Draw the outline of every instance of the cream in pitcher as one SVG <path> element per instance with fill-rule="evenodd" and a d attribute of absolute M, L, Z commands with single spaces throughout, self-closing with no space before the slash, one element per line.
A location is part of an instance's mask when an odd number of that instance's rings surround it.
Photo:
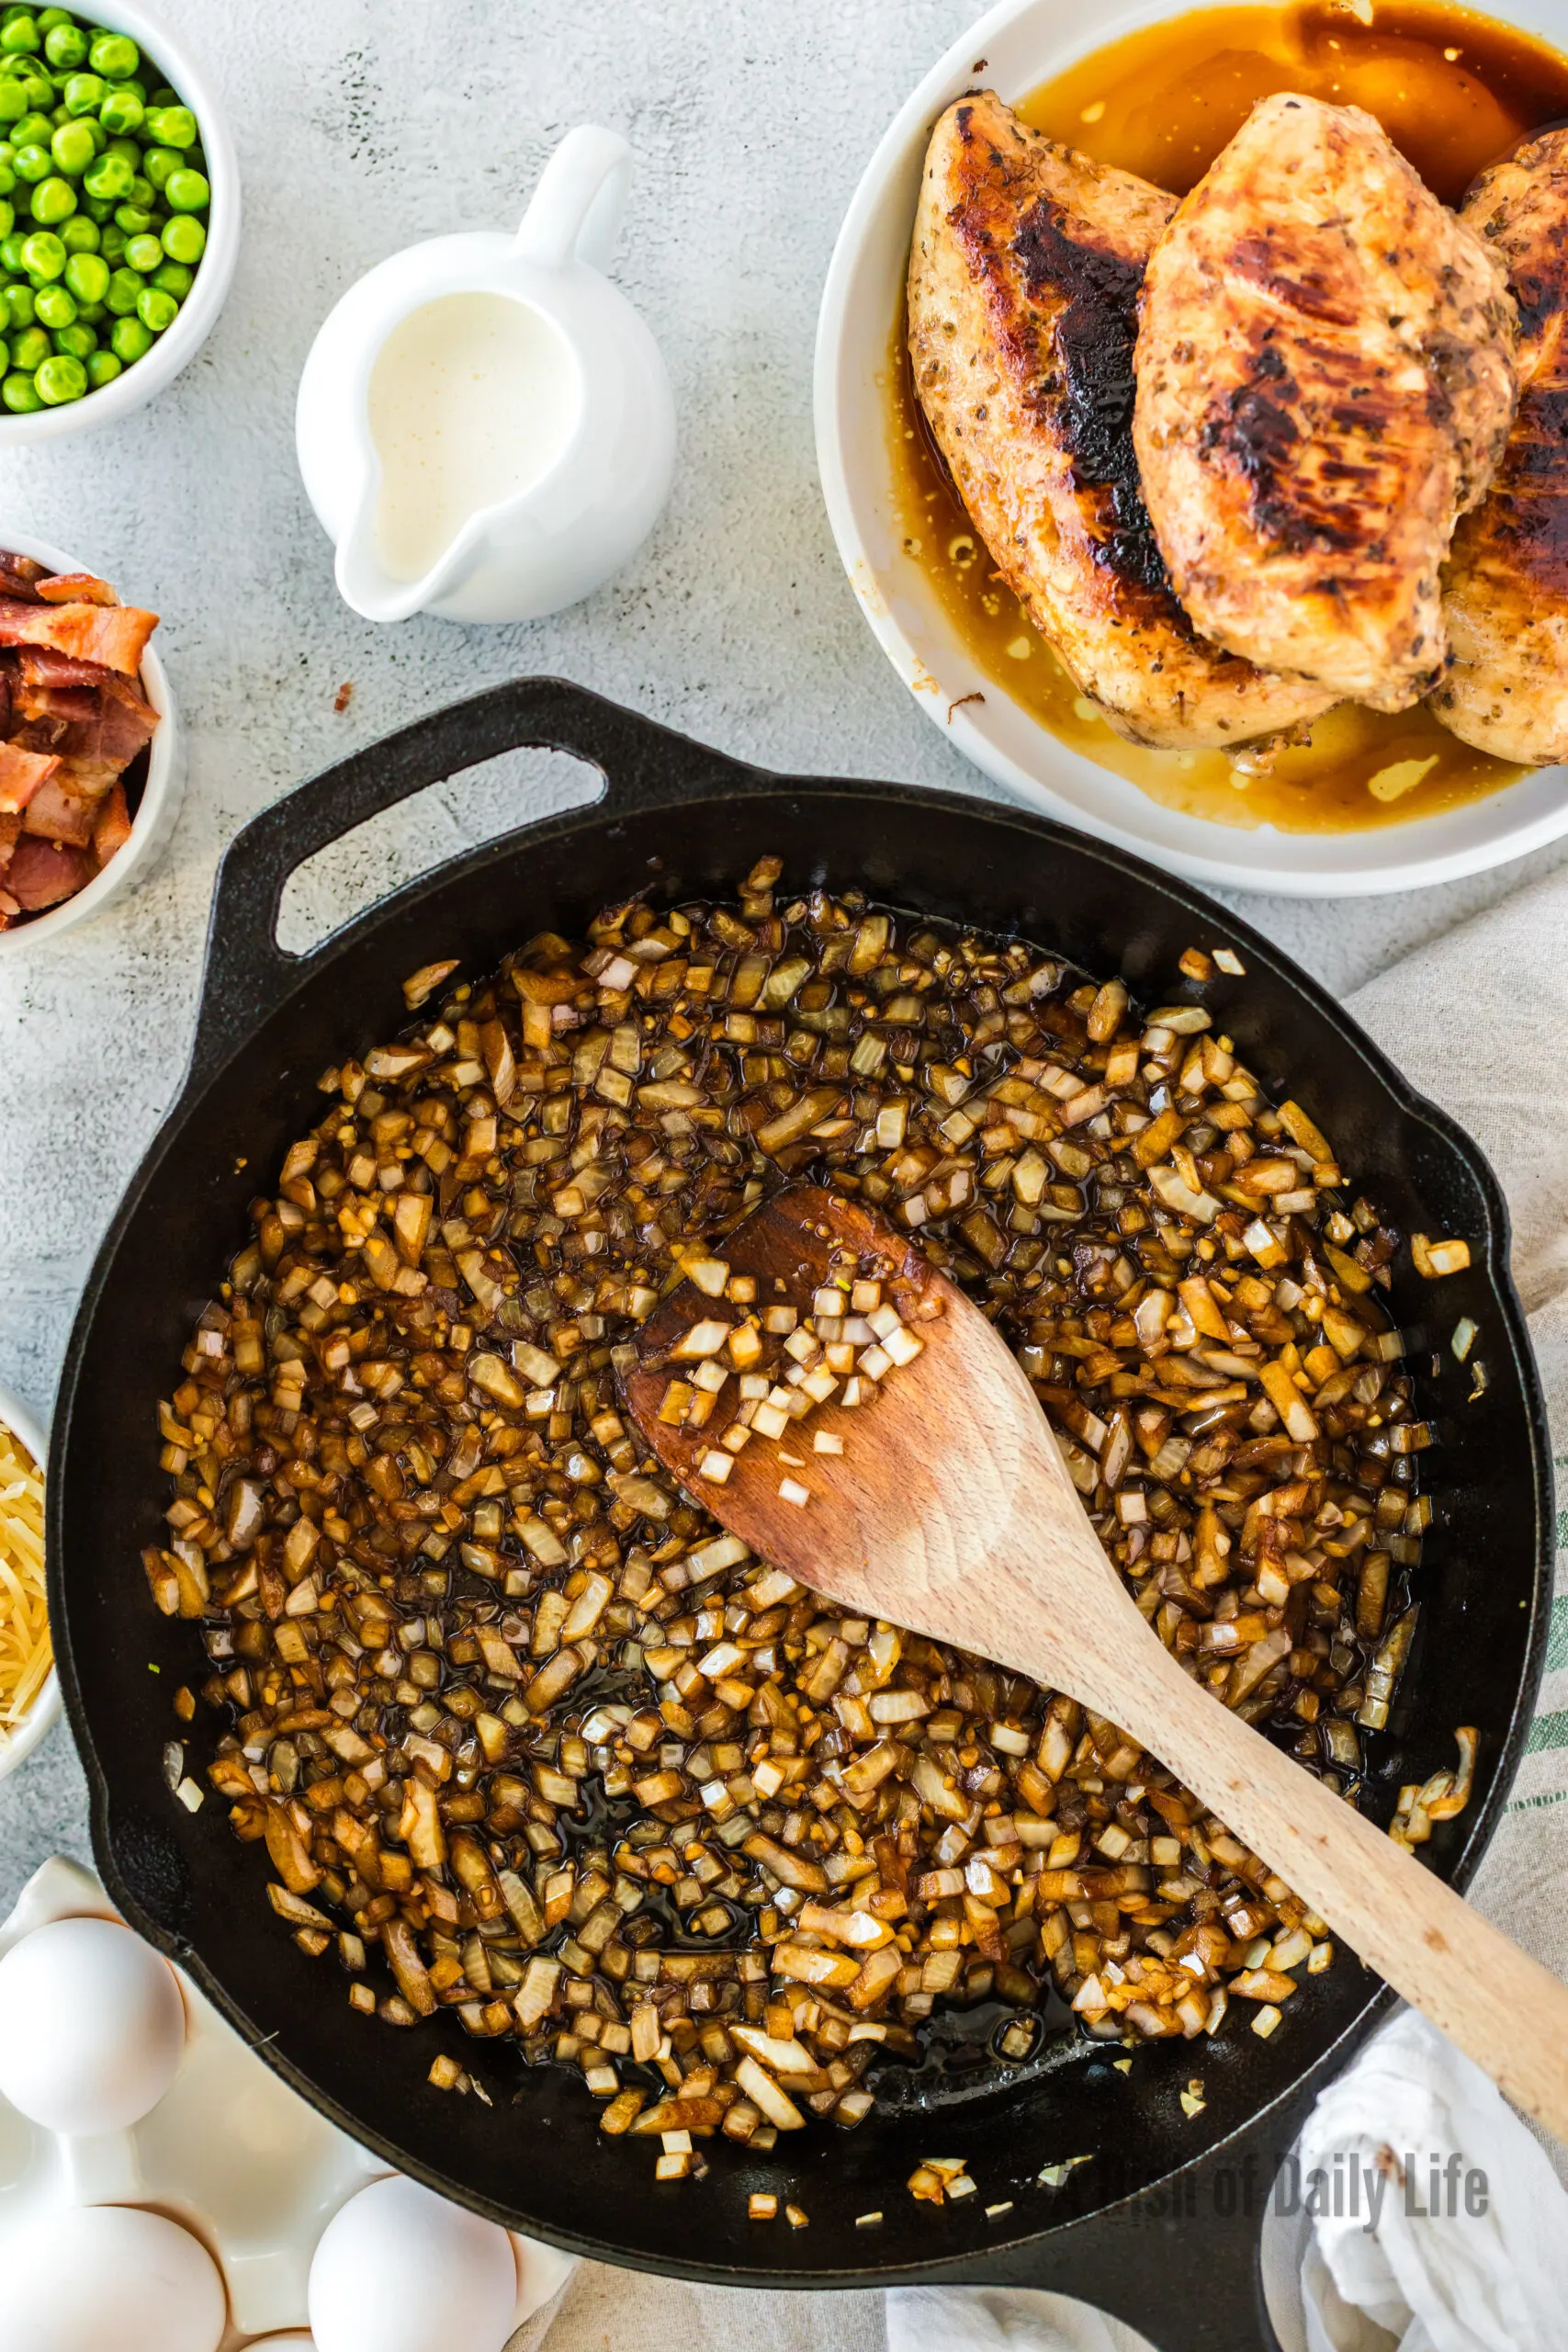
<path fill-rule="evenodd" d="M 532 488 L 558 458 L 571 435 L 581 398 L 577 363 L 559 330 L 538 310 L 508 295 L 468 290 L 422 305 L 395 327 L 379 351 L 369 384 L 369 425 L 382 469 L 375 530 L 381 559 L 394 578 L 410 582 L 423 578 L 473 515 Z"/>
<path fill-rule="evenodd" d="M 582 126 L 553 154 L 515 238 L 486 232 L 436 239 L 391 257 L 348 291 L 321 330 L 301 378 L 296 425 L 301 470 L 316 513 L 337 545 L 336 580 L 345 600 L 367 618 L 391 622 L 423 610 L 466 621 L 538 618 L 584 596 L 628 560 L 651 528 L 668 495 L 674 458 L 673 401 L 659 349 L 639 316 L 602 274 L 614 244 L 629 176 L 630 150 L 615 133 Z"/>

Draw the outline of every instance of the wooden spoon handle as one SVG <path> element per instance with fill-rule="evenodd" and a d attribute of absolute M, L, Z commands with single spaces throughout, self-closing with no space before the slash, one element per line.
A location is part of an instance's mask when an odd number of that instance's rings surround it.
<path fill-rule="evenodd" d="M 1100 1690 L 1094 1702 L 1182 1780 L 1382 1976 L 1482 2067 L 1517 2106 L 1568 2143 L 1568 1987 L 1494 1927 L 1411 1854 L 1192 1681 L 1141 1623 L 1120 1646 L 1126 1670 L 1113 1672 L 1109 1657 L 1096 1661 Z"/>

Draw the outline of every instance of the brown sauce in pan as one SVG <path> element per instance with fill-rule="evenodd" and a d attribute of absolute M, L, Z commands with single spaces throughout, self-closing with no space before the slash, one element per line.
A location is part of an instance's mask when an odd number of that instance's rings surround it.
<path fill-rule="evenodd" d="M 1027 96 L 1017 111 L 1047 134 L 1180 195 L 1192 187 L 1259 97 L 1287 87 L 1371 112 L 1443 200 L 1457 204 L 1475 175 L 1530 130 L 1568 116 L 1568 58 L 1513 28 L 1438 0 L 1362 1 L 1369 24 L 1348 6 L 1308 3 L 1193 10 L 1112 42 Z M 1302 832 L 1363 830 L 1438 813 L 1495 791 L 1523 771 L 1462 745 L 1422 708 L 1389 716 L 1346 706 L 1314 723 L 1311 746 L 1282 752 L 1271 775 L 1246 778 L 1219 752 L 1152 752 L 1123 742 L 1100 719 L 995 573 L 929 434 L 913 391 L 900 314 L 886 369 L 895 483 L 907 551 L 919 562 L 976 664 L 1061 740 L 1168 806 L 1215 821 Z"/>

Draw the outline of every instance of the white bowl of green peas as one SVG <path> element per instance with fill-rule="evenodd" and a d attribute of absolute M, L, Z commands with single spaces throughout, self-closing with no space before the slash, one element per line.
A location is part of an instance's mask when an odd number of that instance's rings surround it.
<path fill-rule="evenodd" d="M 232 141 L 212 90 L 188 53 L 126 0 L 106 0 L 90 11 L 0 2 L 0 447 L 107 424 L 141 405 L 182 370 L 209 333 L 228 295 L 239 246 L 240 193 Z"/>

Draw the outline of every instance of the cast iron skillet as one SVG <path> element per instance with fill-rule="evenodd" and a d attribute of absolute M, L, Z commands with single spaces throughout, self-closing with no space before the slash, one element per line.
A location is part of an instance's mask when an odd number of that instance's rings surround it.
<path fill-rule="evenodd" d="M 1238 2352 L 1269 2343 L 1255 2256 L 1263 2194 L 1307 2098 L 1345 2060 L 1392 1997 L 1347 1955 L 1303 1993 L 1267 2043 L 1238 2021 L 1217 2041 L 1143 2047 L 1122 2075 L 1114 2044 L 1075 2047 L 1010 2081 L 947 2079 L 920 2104 L 889 2105 L 850 2134 L 824 2129 L 750 2160 L 719 2142 L 708 2179 L 655 2188 L 648 2143 L 607 2141 L 574 2073 L 522 2069 L 507 2048 L 467 2042 L 455 2020 L 404 2034 L 354 2015 L 334 1962 L 304 1958 L 265 1904 L 258 1854 L 232 1840 L 216 1799 L 194 1818 L 172 1799 L 160 1770 L 173 1691 L 197 1663 L 193 1629 L 153 1611 L 137 1555 L 161 1531 L 156 1401 L 175 1385 L 193 1318 L 246 1233 L 246 1204 L 292 1137 L 321 1114 L 316 1074 L 402 1027 L 401 977 L 448 954 L 475 977 L 542 927 L 574 933 L 599 905 L 645 888 L 662 900 L 731 890 L 761 854 L 782 854 L 790 887 L 861 885 L 886 902 L 1030 937 L 1159 1001 L 1179 988 L 1176 959 L 1190 944 L 1233 944 L 1247 968 L 1210 993 L 1246 1060 L 1325 1125 L 1346 1163 L 1404 1227 L 1472 1238 L 1472 1270 L 1435 1285 L 1404 1274 L 1393 1298 L 1440 1444 L 1427 1466 L 1441 1501 L 1422 1571 L 1423 1628 L 1390 1736 L 1371 1743 L 1382 1792 L 1452 1760 L 1455 1724 L 1482 1728 L 1475 1800 L 1427 1849 L 1438 1869 L 1464 1883 L 1497 1818 L 1540 1677 L 1551 1568 L 1549 1456 L 1542 1403 L 1506 1261 L 1507 1219 L 1496 1182 L 1473 1144 L 1408 1086 L 1319 988 L 1243 922 L 1142 864 L 1021 811 L 894 785 L 776 776 L 736 762 L 563 683 L 538 679 L 506 685 L 425 718 L 320 776 L 254 820 L 230 847 L 219 876 L 196 1041 L 185 1087 L 129 1189 L 94 1266 L 72 1339 L 54 1426 L 50 1477 L 50 1601 L 67 1702 L 92 1789 L 95 1853 L 110 1894 L 135 1925 L 184 1966 L 295 2089 L 390 2163 L 495 2219 L 608 2260 L 744 2287 L 1021 2280 L 1083 2294 L 1141 2325 L 1168 2352 Z M 290 871 L 337 836 L 428 784 L 517 745 L 556 746 L 603 770 L 604 799 L 455 858 L 296 960 L 276 946 L 274 920 Z M 984 2193 L 940 2211 L 913 2202 L 903 2184 L 920 2157 L 964 2154 Z M 494 2108 L 431 2089 L 424 2077 L 444 2035 L 491 2086 Z M 1461 1314 L 1474 1317 L 1490 1385 L 1477 1403 L 1446 1343 Z M 748 2222 L 749 2190 L 785 2189 L 809 2211 L 807 2230 Z M 1199 2073 L 1207 2105 L 1189 2120 L 1178 2094 Z M 1038 2184 L 1041 2168 L 1084 2156 L 1057 2188 Z"/>

